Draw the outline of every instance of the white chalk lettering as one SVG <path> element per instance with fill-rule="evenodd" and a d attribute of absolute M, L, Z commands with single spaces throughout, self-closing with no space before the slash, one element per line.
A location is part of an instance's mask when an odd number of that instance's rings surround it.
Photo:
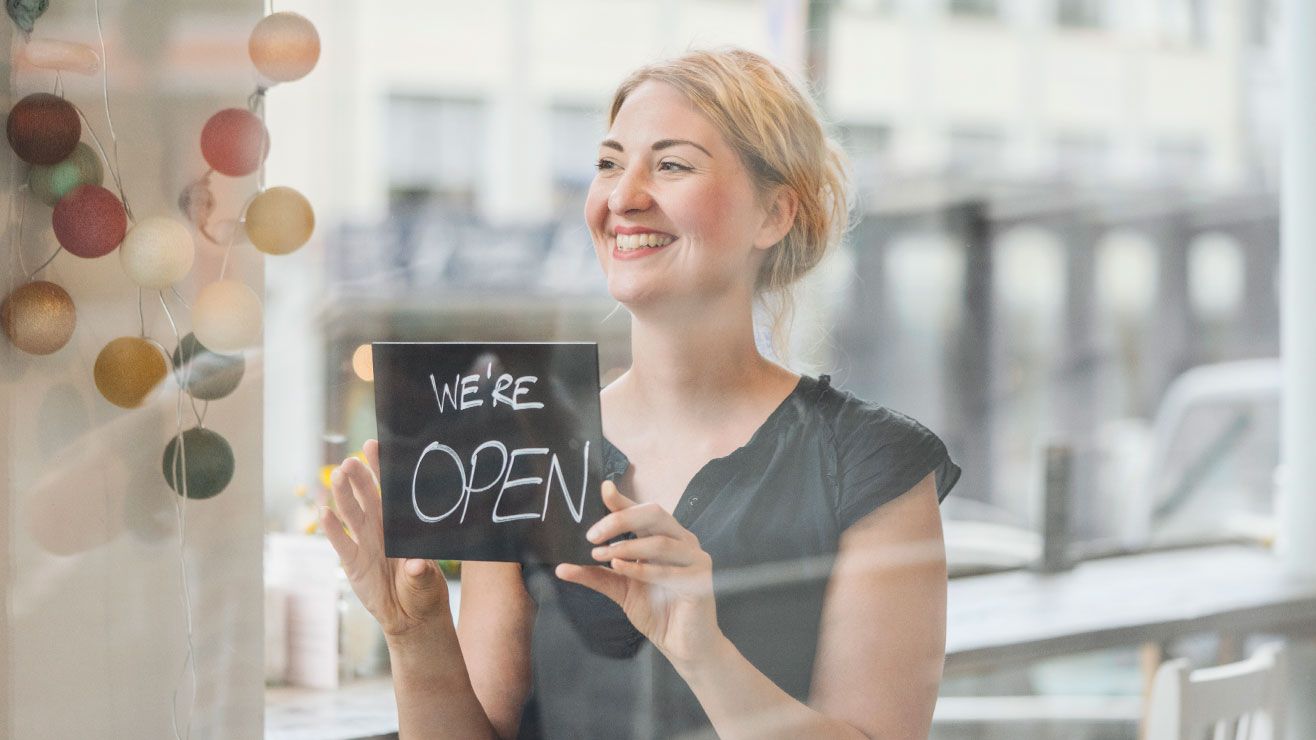
<path fill-rule="evenodd" d="M 560 484 L 562 494 L 565 499 L 573 520 L 579 524 L 582 520 L 588 481 L 589 441 L 585 441 L 582 463 L 583 467 L 582 486 L 578 504 L 573 502 L 557 455 L 551 455 L 547 484 L 545 490 L 544 503 L 541 520 L 546 519 L 549 499 L 551 498 L 550 491 L 555 475 Z"/>
<path fill-rule="evenodd" d="M 506 469 L 507 475 L 495 501 L 491 520 L 496 523 L 525 519 L 540 518 L 543 514 L 536 514 L 534 511 L 511 515 L 499 515 L 499 508 L 503 495 L 507 489 L 518 486 L 542 483 L 543 479 L 537 476 L 515 479 L 511 478 L 512 470 L 519 455 L 534 455 L 545 454 L 549 452 L 548 448 L 523 448 L 512 451 Z"/>
<path fill-rule="evenodd" d="M 458 404 L 457 399 L 456 388 L 459 384 L 460 375 L 455 376 L 453 385 L 444 384 L 442 393 L 438 390 L 436 380 L 434 375 L 430 374 L 430 381 L 440 413 L 445 412 L 445 400 L 455 408 Z"/>
<path fill-rule="evenodd" d="M 472 494 L 487 491 L 495 485 L 502 479 L 508 467 L 509 457 L 506 446 L 498 440 L 490 440 L 477 447 L 471 456 L 470 480 L 464 483 L 464 494 L 465 502 L 459 522 L 464 523 L 467 509 Z M 497 449 L 501 453 L 500 469 L 487 485 L 477 488 L 475 487 L 476 471 L 478 467 L 478 458 L 481 452 L 487 448 Z"/>
<path fill-rule="evenodd" d="M 491 393 L 493 406 L 497 407 L 500 401 L 507 405 L 515 407 L 515 402 L 511 396 L 506 395 L 505 391 L 512 386 L 514 379 L 511 375 L 504 373 L 499 376 Z"/>
<path fill-rule="evenodd" d="M 417 461 L 413 474 L 411 496 L 414 512 L 421 521 L 432 523 L 441 521 L 449 516 L 460 506 L 468 496 L 465 471 L 460 458 L 452 448 L 434 441 L 424 449 Z M 447 512 L 437 516 L 428 515 L 421 510 L 417 495 L 417 479 L 421 464 L 429 452 L 442 451 L 449 455 L 456 464 L 459 475 L 459 479 L 463 481 L 462 491 L 457 500 Z"/>
<path fill-rule="evenodd" d="M 516 386 L 513 395 L 513 408 L 516 410 L 543 408 L 543 402 L 520 402 L 519 397 L 530 389 L 522 387 L 522 382 L 532 384 L 538 380 L 537 376 L 524 376 L 516 380 Z"/>
<path fill-rule="evenodd" d="M 461 378 L 461 403 L 460 407 L 462 410 L 483 405 L 483 400 L 479 399 L 473 399 L 468 401 L 467 397 L 472 394 L 478 392 L 478 374 L 473 374 Z"/>

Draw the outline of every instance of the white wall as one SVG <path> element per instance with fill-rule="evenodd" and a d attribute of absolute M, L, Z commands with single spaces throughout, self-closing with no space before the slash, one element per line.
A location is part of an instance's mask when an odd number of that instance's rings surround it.
<path fill-rule="evenodd" d="M 42 275 L 66 287 L 78 307 L 78 326 L 68 346 L 45 358 L 23 355 L 0 337 L 0 594 L 6 602 L 0 621 L 0 735 L 15 738 L 172 738 L 171 706 L 177 689 L 181 723 L 190 719 L 193 738 L 253 738 L 263 733 L 261 537 L 262 400 L 260 352 L 248 353 L 248 375 L 234 396 L 210 404 L 205 425 L 228 438 L 237 458 L 237 473 L 227 490 L 212 500 L 186 502 L 187 542 L 181 554 L 175 495 L 161 476 L 163 448 L 176 431 L 174 386 L 163 389 L 144 407 L 130 412 L 111 405 L 95 391 L 91 370 L 97 354 L 111 338 L 139 333 L 137 288 L 126 279 L 116 255 L 86 261 L 64 253 Z M 256 0 L 214 0 L 199 18 L 172 0 L 103 0 L 101 6 L 109 64 L 109 87 L 124 185 L 135 216 L 177 215 L 176 199 L 184 184 L 204 171 L 197 142 L 202 125 L 215 109 L 243 104 L 251 82 L 245 37 L 263 9 Z M 24 280 L 16 260 L 21 251 L 30 269 L 52 252 L 51 210 L 18 189 L 21 166 L 4 146 L 7 159 L 0 175 L 6 218 L 0 289 L 6 293 Z M 52 4 L 34 35 L 97 45 L 93 3 Z M 84 109 L 108 147 L 100 79 L 65 77 L 66 97 Z M 223 250 L 199 244 L 196 266 L 179 290 L 188 301 L 217 274 Z M 51 89 L 53 74 L 7 66 L 6 109 L 28 92 Z M 194 706 L 182 670 L 188 641 L 179 570 L 185 565 L 190 593 L 191 633 L 199 679 Z M 264 263 L 248 245 L 238 245 L 228 273 L 262 291 Z M 229 218 L 257 182 L 217 177 L 218 218 Z M 147 293 L 145 307 L 146 333 L 172 349 L 175 338 L 154 294 Z M 0 39 L 9 61 L 21 42 L 6 20 Z M 26 200 L 24 238 L 15 248 L 18 208 Z M 185 310 L 177 312 L 182 331 L 190 325 Z"/>

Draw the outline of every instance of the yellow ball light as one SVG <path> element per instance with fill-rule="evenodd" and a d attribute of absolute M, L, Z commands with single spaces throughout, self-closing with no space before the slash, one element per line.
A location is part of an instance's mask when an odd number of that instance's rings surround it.
<path fill-rule="evenodd" d="M 305 17 L 293 12 L 278 12 L 265 17 L 255 27 L 249 39 L 249 55 L 260 74 L 271 82 L 288 82 L 302 78 L 316 66 L 320 52 L 320 39 L 314 25 Z"/>
<path fill-rule="evenodd" d="M 17 348 L 29 354 L 40 355 L 51 354 L 65 345 L 72 335 L 76 322 L 76 311 L 70 295 L 61 286 L 45 281 L 34 281 L 23 285 L 16 289 L 0 303 L 0 324 L 5 334 Z"/>
<path fill-rule="evenodd" d="M 181 280 L 191 269 L 194 260 L 195 246 L 191 232 L 182 223 L 166 217 L 154 216 L 141 220 L 129 229 L 119 248 L 122 266 L 131 280 L 142 288 L 163 289 Z"/>
<path fill-rule="evenodd" d="M 254 198 L 246 212 L 245 226 L 248 238 L 257 249 L 270 255 L 282 255 L 290 253 L 304 245 L 309 239 L 314 229 L 315 219 L 311 205 L 305 197 L 293 188 L 280 186 L 267 189 Z"/>
<path fill-rule="evenodd" d="M 357 347 L 352 356 L 351 363 L 353 370 L 357 377 L 366 382 L 373 382 L 374 378 L 373 371 L 373 359 L 372 346 L 369 344 L 362 344 Z"/>
<path fill-rule="evenodd" d="M 230 354 L 258 344 L 260 339 L 262 319 L 262 306 L 259 298 L 251 288 L 236 280 L 221 280 L 206 286 L 197 297 L 193 305 L 192 314 L 194 335 L 201 344 L 214 352 Z"/>
<path fill-rule="evenodd" d="M 94 367 L 94 378 L 97 389 L 110 403 L 123 408 L 136 408 L 142 405 L 151 392 L 166 378 L 167 365 L 164 353 L 154 344 L 139 337 L 120 337 L 107 344 L 98 355 Z"/>

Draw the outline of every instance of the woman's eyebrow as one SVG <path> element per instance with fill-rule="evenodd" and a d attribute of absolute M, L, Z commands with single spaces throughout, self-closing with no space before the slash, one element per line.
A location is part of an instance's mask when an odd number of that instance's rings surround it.
<path fill-rule="evenodd" d="M 652 145 L 651 149 L 656 151 L 678 145 L 689 145 L 698 149 L 711 158 L 711 154 L 707 149 L 695 142 L 689 140 L 677 139 L 664 139 L 656 142 Z M 615 140 L 610 139 L 606 139 L 601 142 L 601 146 L 611 148 L 621 152 L 625 152 L 623 146 Z"/>

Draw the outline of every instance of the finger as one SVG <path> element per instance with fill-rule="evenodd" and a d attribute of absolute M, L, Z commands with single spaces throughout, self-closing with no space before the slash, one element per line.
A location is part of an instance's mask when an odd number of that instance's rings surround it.
<path fill-rule="evenodd" d="M 621 559 L 613 559 L 610 564 L 614 573 L 629 578 L 646 583 L 657 584 L 680 591 L 693 592 L 706 592 L 710 590 L 704 571 L 681 567 L 637 562 Z"/>
<path fill-rule="evenodd" d="M 366 519 L 354 494 L 351 490 L 351 485 L 344 472 L 342 465 L 334 469 L 330 476 L 331 488 L 337 511 L 337 515 L 358 538 L 366 526 Z"/>
<path fill-rule="evenodd" d="M 555 574 L 563 580 L 587 587 L 604 595 L 619 605 L 623 604 L 627 587 L 626 578 L 599 566 L 584 566 L 572 564 L 559 564 L 555 570 Z"/>
<path fill-rule="evenodd" d="M 349 564 L 353 562 L 359 549 L 357 543 L 353 541 L 344 529 L 342 523 L 332 510 L 322 506 L 320 517 L 326 536 L 344 564 Z"/>
<path fill-rule="evenodd" d="M 638 504 L 621 493 L 614 482 L 611 479 L 602 481 L 602 498 L 605 505 L 609 511 L 615 512 L 638 505 Z"/>
<path fill-rule="evenodd" d="M 695 551 L 687 544 L 667 536 L 658 535 L 618 541 L 614 543 L 593 548 L 592 555 L 596 560 L 607 561 L 617 558 L 633 561 L 641 560 L 652 563 L 679 566 L 689 566 L 696 562 Z"/>
<path fill-rule="evenodd" d="M 689 532 L 677 522 L 674 517 L 655 503 L 647 503 L 634 505 L 608 514 L 590 528 L 586 535 L 589 541 L 598 544 L 632 531 L 638 536 L 660 534 L 683 540 L 689 541 Z"/>
<path fill-rule="evenodd" d="M 382 477 L 380 472 L 379 451 L 379 444 L 377 440 L 373 439 L 368 439 L 363 446 L 363 452 L 366 458 L 370 468 L 376 480 L 376 483 L 381 485 Z"/>
<path fill-rule="evenodd" d="M 342 467 L 351 484 L 352 491 L 365 517 L 366 525 L 372 533 L 377 528 L 382 528 L 382 506 L 380 497 L 377 492 L 378 488 L 370 472 L 364 463 L 357 458 L 353 457 L 345 460 Z"/>

